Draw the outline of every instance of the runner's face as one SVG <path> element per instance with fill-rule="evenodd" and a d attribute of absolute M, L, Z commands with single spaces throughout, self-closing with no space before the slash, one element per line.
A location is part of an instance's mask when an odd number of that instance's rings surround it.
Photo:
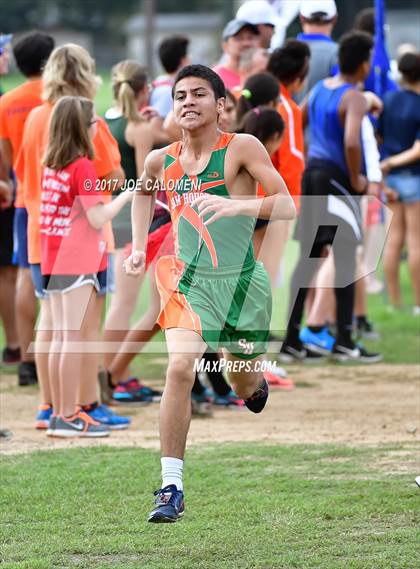
<path fill-rule="evenodd" d="M 215 101 L 215 95 L 209 83 L 204 79 L 193 77 L 188 77 L 179 81 L 176 86 L 174 94 L 174 112 L 175 120 L 182 129 L 189 130 L 197 130 L 196 129 L 217 121 L 219 113 L 223 112 L 224 102 L 223 97 Z"/>

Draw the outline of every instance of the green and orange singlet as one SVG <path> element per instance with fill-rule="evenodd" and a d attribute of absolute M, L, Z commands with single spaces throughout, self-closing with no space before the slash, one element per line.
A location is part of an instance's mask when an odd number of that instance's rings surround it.
<path fill-rule="evenodd" d="M 192 202 L 203 193 L 217 195 L 230 199 L 224 177 L 224 168 L 226 151 L 235 134 L 221 133 L 205 169 L 196 176 L 187 176 L 179 162 L 183 142 L 176 142 L 169 146 L 164 162 L 164 184 L 173 224 L 176 256 L 163 257 L 157 262 L 156 271 L 157 284 L 161 297 L 161 311 L 159 322 L 162 328 L 184 328 L 197 331 L 213 349 L 223 346 L 239 357 L 251 358 L 266 351 L 266 342 L 271 314 L 271 292 L 266 273 L 261 264 L 255 262 L 252 244 L 255 219 L 248 216 L 223 217 L 206 226 Z"/>
<path fill-rule="evenodd" d="M 189 266 L 193 267 L 218 269 L 228 267 L 235 267 L 240 269 L 244 266 L 250 266 L 254 263 L 252 240 L 255 221 L 252 217 L 240 216 L 219 219 L 205 227 L 203 219 L 199 217 L 197 208 L 191 208 L 190 203 L 203 193 L 217 195 L 230 198 L 224 179 L 224 164 L 227 148 L 235 134 L 222 133 L 211 154 L 208 164 L 202 172 L 194 176 L 189 176 L 183 172 L 179 157 L 182 147 L 182 142 L 177 142 L 171 145 L 165 158 L 164 175 L 164 183 L 174 228 L 177 255 Z"/>

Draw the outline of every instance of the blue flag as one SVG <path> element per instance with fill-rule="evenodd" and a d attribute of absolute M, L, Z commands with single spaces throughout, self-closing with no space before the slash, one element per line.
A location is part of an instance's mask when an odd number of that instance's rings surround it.
<path fill-rule="evenodd" d="M 385 11 L 384 0 L 375 0 L 375 40 L 373 54 L 371 71 L 365 82 L 365 89 L 374 92 L 381 98 L 389 91 L 397 90 L 398 86 L 389 76 L 390 66 L 390 62 L 386 46 L 385 35 Z"/>

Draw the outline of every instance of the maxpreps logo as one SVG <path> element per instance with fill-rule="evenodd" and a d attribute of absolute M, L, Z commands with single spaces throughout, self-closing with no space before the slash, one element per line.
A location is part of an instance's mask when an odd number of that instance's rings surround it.
<path fill-rule="evenodd" d="M 274 361 L 269 361 L 264 359 L 248 360 L 241 359 L 229 360 L 222 358 L 216 361 L 209 361 L 204 359 L 196 358 L 194 362 L 194 366 L 193 368 L 195 373 L 236 373 L 244 372 L 249 373 L 264 372 L 268 371 L 274 373 L 278 364 Z"/>

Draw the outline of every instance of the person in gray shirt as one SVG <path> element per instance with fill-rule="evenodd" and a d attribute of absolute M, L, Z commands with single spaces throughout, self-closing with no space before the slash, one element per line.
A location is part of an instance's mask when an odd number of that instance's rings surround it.
<path fill-rule="evenodd" d="M 309 72 L 306 84 L 302 90 L 295 98 L 296 102 L 301 103 L 306 96 L 317 82 L 330 76 L 334 75 L 337 69 L 337 58 L 338 44 L 332 40 L 331 35 L 337 19 L 337 8 L 334 0 L 313 0 L 301 2 L 300 19 L 303 33 L 298 34 L 297 39 L 306 42 L 309 46 L 311 53 Z"/>

